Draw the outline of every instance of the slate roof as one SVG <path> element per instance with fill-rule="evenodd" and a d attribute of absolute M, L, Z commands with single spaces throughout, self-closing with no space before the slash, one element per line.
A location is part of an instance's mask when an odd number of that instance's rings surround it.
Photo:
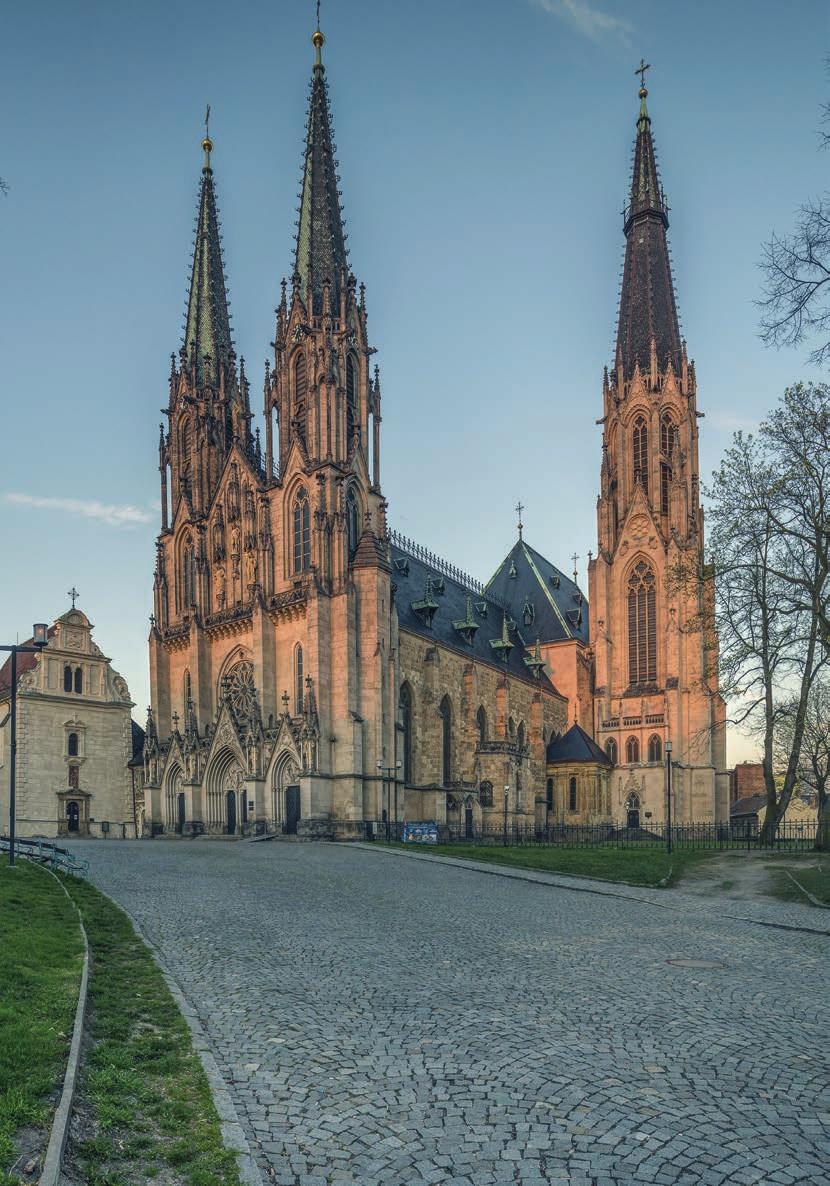
<path fill-rule="evenodd" d="M 619 315 L 616 362 L 622 364 L 626 378 L 630 377 L 638 360 L 642 372 L 650 367 L 652 336 L 655 340 L 658 365 L 662 370 L 670 360 L 676 372 L 680 372 L 682 347 L 666 233 L 669 224 L 666 201 L 660 184 L 646 102 L 646 91 L 643 87 L 638 119 L 630 200 L 624 224 L 626 247 Z"/>
<path fill-rule="evenodd" d="M 731 805 L 730 812 L 730 817 L 742 817 L 751 815 L 755 815 L 766 806 L 766 796 L 762 794 L 745 796 L 737 800 Z"/>
<path fill-rule="evenodd" d="M 462 655 L 558 695 L 557 690 L 542 670 L 537 680 L 524 661 L 525 656 L 530 657 L 536 639 L 519 625 L 508 629 L 509 639 L 513 645 L 505 662 L 500 657 L 500 650 L 492 648 L 489 642 L 502 639 L 506 609 L 484 590 L 477 590 L 426 560 L 413 555 L 394 541 L 389 544 L 395 600 L 401 628 L 447 647 Z M 464 623 L 468 619 L 468 607 L 473 611 L 469 619 L 479 628 L 470 631 L 471 643 L 453 623 Z M 431 614 L 431 626 L 425 623 L 431 612 L 426 608 L 419 613 L 412 605 L 429 601 L 436 607 Z M 433 578 L 430 598 L 425 598 L 428 578 Z"/>
<path fill-rule="evenodd" d="M 143 750 L 145 738 L 145 730 L 131 718 L 131 732 L 132 754 L 131 758 L 128 763 L 128 766 L 136 766 L 143 765 Z"/>
<path fill-rule="evenodd" d="M 197 381 L 218 384 L 220 356 L 228 356 L 233 349 L 225 277 L 213 176 L 208 157 L 202 171 L 198 215 L 185 329 L 184 346 L 190 359 L 195 349 Z M 211 355 L 210 367 L 206 369 L 204 355 Z"/>
<path fill-rule="evenodd" d="M 511 614 L 528 640 L 546 642 L 576 639 L 586 645 L 589 639 L 588 604 L 578 585 L 526 543 L 519 538 L 485 588 L 508 606 Z M 525 622 L 525 614 L 532 617 L 532 621 Z"/>
<path fill-rule="evenodd" d="M 328 279 L 331 283 L 331 297 L 334 309 L 339 309 L 341 270 L 348 273 L 348 259 L 341 207 L 327 87 L 324 66 L 319 61 L 314 65 L 311 83 L 295 260 L 295 271 L 300 277 L 301 295 L 309 311 L 318 314 L 322 313 L 323 282 Z"/>
<path fill-rule="evenodd" d="M 547 764 L 562 764 L 585 763 L 597 764 L 607 767 L 614 765 L 600 746 L 575 722 L 562 737 L 554 738 L 548 745 L 546 756 Z"/>

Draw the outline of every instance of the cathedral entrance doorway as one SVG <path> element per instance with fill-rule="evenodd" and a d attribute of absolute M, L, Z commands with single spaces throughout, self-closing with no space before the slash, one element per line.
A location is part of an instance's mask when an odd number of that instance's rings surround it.
<path fill-rule="evenodd" d="M 285 833 L 291 835 L 296 835 L 298 830 L 298 824 L 300 817 L 300 787 L 296 785 L 287 786 L 285 793 Z"/>
<path fill-rule="evenodd" d="M 473 810 L 472 806 L 468 805 L 465 809 L 465 839 L 472 839 L 474 835 Z"/>
<path fill-rule="evenodd" d="M 80 808 L 78 803 L 73 801 L 69 801 L 66 806 L 67 828 L 68 832 L 73 833 L 79 832 L 80 822 Z"/>
<path fill-rule="evenodd" d="M 185 796 L 183 792 L 179 792 L 177 796 L 177 814 L 176 829 L 177 833 L 181 835 L 184 831 L 186 810 L 185 807 Z"/>
<path fill-rule="evenodd" d="M 237 814 L 236 805 L 236 794 L 235 790 L 229 790 L 226 795 L 226 814 L 227 823 L 226 828 L 227 834 L 232 835 L 236 834 L 236 818 Z"/>
<path fill-rule="evenodd" d="M 638 829 L 640 826 L 640 800 L 638 795 L 632 793 L 627 797 L 625 805 L 626 809 L 626 827 L 629 829 Z"/>

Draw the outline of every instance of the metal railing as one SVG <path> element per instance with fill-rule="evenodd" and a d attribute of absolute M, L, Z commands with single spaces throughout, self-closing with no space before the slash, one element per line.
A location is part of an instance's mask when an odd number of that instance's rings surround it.
<path fill-rule="evenodd" d="M 438 824 L 438 844 L 469 843 L 483 845 L 495 845 L 567 848 L 665 849 L 670 835 L 674 849 L 699 850 L 730 850 L 799 851 L 813 849 L 816 835 L 816 823 L 781 823 L 773 839 L 763 841 L 757 823 L 738 821 L 731 824 L 705 823 L 701 824 L 687 823 L 677 825 L 653 824 L 629 828 L 608 824 L 586 825 L 557 824 L 542 828 L 526 827 L 508 819 L 507 826 L 467 826 L 463 820 L 459 823 Z M 404 840 L 404 822 L 382 821 L 377 824 L 376 836 L 378 840 Z"/>
<path fill-rule="evenodd" d="M 15 850 L 18 856 L 49 866 L 52 870 L 69 873 L 76 876 L 87 876 L 89 869 L 89 862 L 76 856 L 68 850 L 50 842 L 38 839 L 22 839 L 18 837 L 15 840 Z M 0 837 L 0 853 L 8 852 L 10 843 L 8 837 Z"/>

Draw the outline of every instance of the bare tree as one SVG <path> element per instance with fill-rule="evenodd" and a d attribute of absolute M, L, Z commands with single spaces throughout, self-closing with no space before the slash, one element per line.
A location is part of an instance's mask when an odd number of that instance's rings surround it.
<path fill-rule="evenodd" d="M 808 702 L 801 747 L 801 757 L 799 767 L 799 782 L 816 793 L 818 815 L 815 848 L 824 851 L 830 851 L 830 758 L 830 680 L 824 672 L 815 682 Z M 782 714 L 777 741 L 778 751 L 787 755 L 791 750 L 796 705 L 792 705 L 793 711 Z"/>
<path fill-rule="evenodd" d="M 715 574 L 715 596 L 709 595 L 708 573 L 678 573 L 678 579 L 697 582 L 700 611 L 697 626 L 718 650 L 720 689 L 729 703 L 729 722 L 756 733 L 762 745 L 767 808 L 761 836 L 771 839 L 785 813 L 798 780 L 800 756 L 812 686 L 830 659 L 828 621 L 830 502 L 830 387 L 799 385 L 788 390 L 756 436 L 736 434 L 708 490 L 709 551 Z M 775 785 L 775 744 L 785 717 L 790 723 L 790 745 L 784 759 L 783 783 Z"/>
<path fill-rule="evenodd" d="M 0 178 L 0 193 L 7 195 L 9 191 L 9 186 L 1 176 Z"/>
<path fill-rule="evenodd" d="M 789 235 L 779 236 L 774 233 L 763 249 L 761 267 L 765 279 L 758 305 L 762 311 L 760 323 L 761 336 L 765 344 L 777 347 L 798 345 L 807 340 L 815 340 L 816 344 L 809 356 L 809 362 L 820 366 L 830 362 L 830 193 L 801 205 L 796 216 L 795 229 Z M 830 104 L 823 104 L 820 137 L 821 147 L 830 148 Z"/>

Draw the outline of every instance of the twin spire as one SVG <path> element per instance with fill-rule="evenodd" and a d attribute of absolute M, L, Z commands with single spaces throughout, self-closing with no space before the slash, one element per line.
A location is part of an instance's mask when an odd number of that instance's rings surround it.
<path fill-rule="evenodd" d="M 322 314 L 324 284 L 329 281 L 334 308 L 339 306 L 341 276 L 348 273 L 348 259 L 339 192 L 327 86 L 321 52 L 325 39 L 318 26 L 311 39 L 317 53 L 312 73 L 294 270 L 301 296 L 310 314 Z M 233 352 L 228 303 L 211 160 L 213 143 L 206 131 L 202 144 L 204 156 L 184 344 L 188 359 L 196 365 L 198 383 L 219 384 L 219 359 Z"/>
<path fill-rule="evenodd" d="M 630 197 L 624 216 L 626 248 L 618 327 L 616 365 L 624 371 L 617 379 L 630 378 L 637 362 L 643 372 L 649 370 L 653 341 L 656 352 L 658 369 L 662 372 L 670 361 L 676 372 L 680 373 L 682 346 L 666 233 L 669 224 L 668 209 L 659 179 L 646 100 L 648 91 L 642 84 L 639 93 L 640 100 Z"/>

